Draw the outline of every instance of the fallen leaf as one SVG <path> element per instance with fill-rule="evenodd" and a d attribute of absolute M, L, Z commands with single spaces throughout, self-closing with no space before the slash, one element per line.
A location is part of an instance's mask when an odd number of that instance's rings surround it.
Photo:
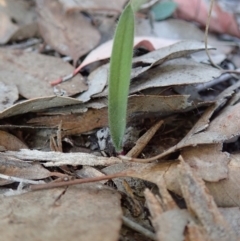
<path fill-rule="evenodd" d="M 102 60 L 109 58 L 110 58 L 112 50 L 113 40 L 110 40 L 102 44 L 90 52 L 84 60 L 80 65 L 78 69 L 80 70 L 87 65 L 97 61 Z M 142 36 L 140 37 L 135 37 L 134 40 L 134 46 L 137 47 L 144 47 L 150 51 L 151 51 L 164 47 L 168 46 L 177 42 L 178 41 L 168 39 L 151 37 L 146 36 Z"/>
<path fill-rule="evenodd" d="M 27 193 L 19 196 L 7 197 L 0 197 L 1 204 L 0 219 L 0 229 L 2 240 L 13 240 L 11 241 L 24 240 L 28 241 L 47 240 L 51 241 L 55 240 L 64 241 L 69 239 L 73 241 L 100 240 L 110 241 L 118 239 L 121 222 L 122 211 L 120 205 L 120 197 L 116 192 L 98 184 L 78 187 L 70 187 L 66 190 L 61 188 Z"/>
<path fill-rule="evenodd" d="M 137 79 L 132 81 L 130 88 L 130 93 L 135 93 L 148 88 L 159 87 L 171 86 L 176 85 L 181 85 L 203 83 L 208 82 L 213 79 L 221 75 L 221 73 L 219 70 L 203 64 L 198 63 L 192 60 L 180 58 L 181 59 L 170 60 L 165 63 L 150 70 L 143 74 Z"/>
<path fill-rule="evenodd" d="M 63 10 L 61 4 L 56 0 L 49 1 L 45 0 L 37 0 L 37 9 L 39 16 L 38 21 L 40 32 L 45 41 L 53 48 L 59 52 L 64 55 L 68 55 L 72 57 L 75 64 L 79 57 L 80 57 L 88 52 L 94 48 L 98 43 L 100 39 L 100 35 L 98 31 L 91 24 L 81 13 L 77 13 L 66 14 Z M 57 79 L 56 77 L 51 79 Z"/>
<path fill-rule="evenodd" d="M 18 90 L 15 84 L 7 83 L 0 82 L 0 111 L 2 111 L 7 108 L 12 106 L 17 99 L 18 101 L 19 93 L 18 95 Z"/>
<path fill-rule="evenodd" d="M 73 67 L 69 64 L 62 61 L 61 59 L 49 56 L 29 52 L 25 52 L 18 50 L 4 49 L 0 49 L 0 81 L 6 84 L 10 83 L 15 84 L 18 88 L 20 94 L 24 97 L 28 99 L 46 96 L 57 95 L 70 96 L 81 92 L 87 89 L 87 87 L 83 78 L 80 74 L 74 77 L 71 82 L 65 82 L 57 86 L 53 87 L 50 85 L 50 81 L 57 78 L 61 75 L 64 75 L 66 72 L 73 71 Z"/>
<path fill-rule="evenodd" d="M 83 133 L 97 128 L 103 127 L 108 125 L 107 110 L 106 107 L 101 109 L 90 109 L 84 113 L 74 114 L 70 114 L 51 116 L 36 117 L 28 121 L 29 124 L 49 126 L 50 127 L 57 126 L 62 120 L 63 135 L 70 135 L 79 133 Z M 140 96 L 134 95 L 129 97 L 128 108 L 128 112 L 129 120 L 138 114 L 138 116 L 146 114 L 152 114 L 161 113 L 162 116 L 165 116 L 171 113 L 176 113 L 184 111 L 184 110 L 196 106 L 187 100 L 189 96 L 153 96 L 150 95 L 146 96 L 144 95 Z"/>
<path fill-rule="evenodd" d="M 181 154 L 186 162 L 188 163 L 203 180 L 210 182 L 217 182 L 220 180 L 228 178 L 228 164 L 230 160 L 230 157 L 228 153 L 223 153 L 222 150 L 222 145 L 220 144 L 213 144 L 211 145 L 201 145 L 193 147 L 184 148 L 181 152 Z"/>
<path fill-rule="evenodd" d="M 1 131 L 0 129 L 0 146 L 6 147 L 5 148 L 6 150 L 17 151 L 21 149 L 28 149 L 27 145 L 23 143 L 23 142 L 13 135 L 8 133 L 9 132 Z"/>
<path fill-rule="evenodd" d="M 0 155 L 1 156 L 0 165 L 0 173 L 5 175 L 22 178 L 31 180 L 34 179 L 43 179 L 52 176 L 51 172 L 44 168 L 39 164 L 35 163 L 31 163 L 9 156 L 7 156 L 1 155 L 2 153 Z"/>
<path fill-rule="evenodd" d="M 29 100 L 18 103 L 0 113 L 0 119 L 21 114 L 29 113 L 30 112 L 34 112 L 42 110 L 49 108 L 77 104 L 81 103 L 81 102 L 75 99 L 66 97 L 55 96 L 52 96 L 48 97 L 43 97 Z"/>
<path fill-rule="evenodd" d="M 172 60 L 186 56 L 190 55 L 190 54 L 204 50 L 205 48 L 202 43 L 194 41 L 182 41 L 175 44 L 162 48 L 139 57 L 134 58 L 133 61 L 133 67 L 131 75 L 132 81 L 134 84 L 134 79 L 133 79 L 146 72 L 146 76 L 148 73 L 147 71 L 156 66 L 161 65 L 166 62 L 166 66 L 170 60 Z M 108 91 L 108 87 L 106 87 L 102 92 L 96 95 L 93 96 L 95 97 L 100 97 L 107 96 Z M 209 66 L 207 69 L 211 69 L 218 76 L 221 74 L 220 71 Z M 103 74 L 101 77 L 105 79 L 107 79 L 107 74 L 104 78 Z M 202 65 L 202 68 L 206 67 L 206 65 Z M 130 90 L 131 92 L 131 87 L 132 83 L 130 86 Z M 167 81 L 165 81 L 165 82 L 167 86 Z M 194 73 L 197 74 L 201 74 L 199 73 Z M 91 80 L 94 81 L 98 81 L 96 80 Z M 160 75 L 159 71 L 158 74 Z M 190 66 L 191 68 L 191 63 Z M 160 66 L 158 67 L 161 68 Z"/>
<path fill-rule="evenodd" d="M 20 40 L 36 36 L 38 32 L 37 28 L 36 15 L 35 11 L 30 2 L 28 2 L 21 0 L 16 1 L 12 0 L 2 0 L 0 4 L 0 44 L 6 44 L 10 40 Z"/>
<path fill-rule="evenodd" d="M 226 222 L 218 209 L 216 204 L 213 199 L 213 198 L 208 192 L 201 178 L 196 174 L 192 170 L 189 165 L 182 160 L 178 168 L 180 169 L 180 178 L 179 180 L 183 196 L 188 208 L 189 212 L 193 214 L 199 221 L 203 226 L 211 241 L 212 240 L 223 240 L 221 241 L 230 240 L 237 240 L 237 236 L 231 229 Z"/>
<path fill-rule="evenodd" d="M 239 223 L 240 217 L 240 212 L 239 207 L 235 207 L 231 208 L 220 208 L 220 211 L 222 215 L 223 215 L 225 219 L 228 223 L 230 227 L 234 230 L 238 237 L 240 237 L 240 221 Z"/>

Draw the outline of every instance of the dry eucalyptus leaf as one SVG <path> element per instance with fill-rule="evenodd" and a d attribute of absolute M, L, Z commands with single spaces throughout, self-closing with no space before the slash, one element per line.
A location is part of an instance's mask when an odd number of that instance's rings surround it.
<path fill-rule="evenodd" d="M 19 0 L 18 1 L 12 0 L 2 0 L 0 6 L 0 44 L 6 44 L 10 40 L 19 40 L 36 36 L 38 32 L 36 19 L 37 17 L 34 9 L 31 2 L 27 1 Z"/>
<path fill-rule="evenodd" d="M 100 35 L 97 29 L 92 26 L 88 19 L 84 17 L 81 13 L 77 12 L 72 12 L 68 14 L 65 14 L 60 2 L 56 0 L 49 1 L 47 0 L 37 0 L 37 9 L 39 16 L 38 21 L 40 32 L 45 41 L 53 48 L 57 51 L 64 55 L 68 55 L 72 57 L 76 64 L 77 59 L 88 52 L 94 48 L 98 43 L 100 39 Z M 66 71 L 65 74 L 70 72 Z"/>
<path fill-rule="evenodd" d="M 68 135 L 86 132 L 98 128 L 103 127 L 108 125 L 107 112 L 107 108 L 103 108 L 101 109 L 88 109 L 87 113 L 79 114 L 69 114 L 53 116 L 47 116 L 39 117 L 31 119 L 28 123 L 47 126 L 56 126 L 62 121 L 63 134 Z M 140 114 L 144 116 L 144 114 L 150 114 L 157 113 L 163 116 L 174 113 L 178 113 L 183 111 L 190 107 L 194 107 L 194 104 L 188 102 L 188 96 L 183 96 L 179 95 L 175 96 L 153 96 L 155 95 L 143 96 L 145 95 L 139 96 L 135 95 L 129 97 L 128 108 L 128 112 L 129 118 L 135 114 Z"/>
<path fill-rule="evenodd" d="M 63 7 L 66 12 L 70 12 L 74 10 L 83 11 L 94 11 L 99 12 L 104 11 L 110 13 L 119 13 L 121 12 L 123 7 L 126 2 L 126 0 L 110 1 L 109 1 L 107 5 L 105 0 L 90 0 L 86 1 L 78 0 L 59 0 L 59 1 L 63 6 Z"/>
<path fill-rule="evenodd" d="M 48 240 L 49 241 L 64 241 L 68 240 L 77 241 L 86 241 L 90 240 L 101 241 L 103 240 L 108 241 L 118 240 L 119 233 L 121 226 L 121 220 L 122 212 L 120 204 L 120 197 L 115 191 L 110 190 L 99 184 L 92 184 L 79 187 L 70 187 L 67 189 L 55 189 L 31 192 L 17 196 L 9 197 L 0 197 L 1 206 L 0 209 L 0 229 L 2 240 L 8 240 L 17 241 L 21 240 L 30 241 Z"/>
<path fill-rule="evenodd" d="M 106 59 L 110 58 L 112 50 L 113 43 L 113 39 L 108 41 L 102 44 L 90 52 L 84 60 L 79 67 L 79 70 L 87 65 L 97 61 Z M 148 50 L 151 51 L 168 46 L 178 42 L 173 40 L 161 38 L 151 37 L 146 36 L 142 36 L 140 37 L 135 37 L 134 40 L 134 47 L 143 47 Z"/>
<path fill-rule="evenodd" d="M 0 158 L 1 156 L 0 163 L 0 173 L 5 175 L 22 178 L 25 179 L 43 179 L 52 176 L 50 171 L 49 171 L 43 167 L 39 164 L 31 163 L 9 156 L 5 156 L 0 153 Z"/>
<path fill-rule="evenodd" d="M 74 68 L 68 63 L 64 62 L 59 58 L 52 57 L 39 54 L 31 52 L 24 52 L 20 50 L 0 49 L 0 81 L 7 84 L 8 83 L 15 84 L 18 88 L 20 94 L 24 97 L 28 99 L 34 98 L 54 95 L 69 96 L 79 93 L 87 89 L 87 86 L 83 78 L 80 74 L 77 75 L 70 81 L 62 83 L 60 85 L 52 87 L 50 84 L 51 80 L 59 78 L 59 76 L 64 75 L 69 72 L 73 72 Z"/>
<path fill-rule="evenodd" d="M 223 216 L 230 226 L 235 232 L 237 235 L 239 239 L 240 237 L 240 221 L 239 223 L 240 217 L 240 211 L 239 207 L 236 207 L 232 208 L 220 208 L 220 211 Z"/>
<path fill-rule="evenodd" d="M 43 110 L 54 107 L 73 105 L 81 102 L 73 98 L 56 96 L 51 96 L 49 97 L 43 97 L 25 101 L 16 104 L 0 113 L 0 119 L 6 118 L 8 117 L 31 112 L 36 112 L 42 110 Z"/>
<path fill-rule="evenodd" d="M 7 83 L 0 82 L 0 111 L 2 111 L 7 108 L 12 106 L 13 105 L 15 101 L 17 101 L 19 96 L 18 91 L 18 89 L 15 84 Z"/>
<path fill-rule="evenodd" d="M 133 67 L 131 75 L 132 78 L 134 78 L 145 72 L 151 68 L 156 65 L 159 65 L 169 60 L 170 60 L 182 57 L 187 56 L 192 53 L 202 51 L 205 49 L 204 44 L 200 42 L 194 41 L 182 41 L 172 45 L 153 51 L 149 53 L 133 59 Z M 108 92 L 108 88 L 106 88 L 102 93 L 102 89 L 100 87 L 99 92 L 99 94 L 94 96 L 97 97 L 106 96 Z M 104 73 L 100 72 L 101 74 L 99 77 L 103 78 L 102 82 L 107 80 L 107 76 L 108 72 L 106 71 L 105 76 Z M 95 74 L 95 78 L 91 80 L 94 83 L 98 82 L 99 80 L 97 73 L 98 68 Z M 109 64 L 108 64 L 103 67 L 107 69 L 109 68 Z M 99 71 L 103 71 L 100 68 Z"/>
<path fill-rule="evenodd" d="M 176 85 L 182 85 L 191 84 L 204 83 L 208 82 L 217 77 L 221 75 L 221 71 L 217 69 L 207 65 L 195 62 L 194 60 L 180 58 L 180 59 L 171 60 L 159 66 L 148 71 L 139 77 L 131 83 L 130 89 L 130 93 L 134 93 L 148 88 L 159 87 L 171 86 Z"/>
<path fill-rule="evenodd" d="M 228 174 L 228 178 L 220 181 L 216 183 L 209 182 L 208 181 L 207 186 L 214 198 L 217 204 L 222 207 L 231 207 L 240 206 L 240 184 L 239 186 L 240 180 L 239 174 L 240 168 L 240 154 L 231 154 L 230 157 L 230 161 L 228 165 L 229 170 Z"/>
<path fill-rule="evenodd" d="M 188 164 L 182 161 L 178 167 L 180 171 L 180 178 L 179 180 L 183 196 L 188 208 L 189 212 L 193 214 L 200 222 L 203 226 L 210 239 L 211 240 L 220 241 L 233 240 L 231 241 L 237 240 L 237 237 L 233 230 L 230 228 L 218 209 L 216 204 L 206 188 L 202 179 L 196 174 L 192 170 Z"/>
<path fill-rule="evenodd" d="M 8 133 L 9 132 L 1 131 L 0 129 L 0 146 L 3 146 L 6 150 L 13 151 L 17 151 L 21 149 L 26 149 L 28 148 L 26 144 L 13 135 Z"/>
<path fill-rule="evenodd" d="M 211 145 L 201 145 L 193 147 L 184 148 L 181 152 L 181 154 L 186 162 L 194 169 L 203 180 L 210 182 L 218 182 L 219 180 L 228 178 L 228 164 L 230 160 L 229 155 L 228 153 L 223 153 L 222 150 L 222 145 L 220 144 L 213 144 Z"/>
<path fill-rule="evenodd" d="M 146 202 L 150 212 L 151 216 L 151 221 L 154 227 L 156 234 L 156 240 L 161 241 L 183 241 L 184 239 L 184 231 L 187 224 L 191 219 L 191 217 L 187 211 L 185 210 L 180 210 L 177 206 L 173 206 L 172 208 L 168 210 L 164 210 L 167 203 L 164 203 L 166 197 L 161 195 L 161 197 L 156 198 L 148 189 L 143 193 L 145 194 Z M 171 202 L 175 202 L 172 199 Z"/>

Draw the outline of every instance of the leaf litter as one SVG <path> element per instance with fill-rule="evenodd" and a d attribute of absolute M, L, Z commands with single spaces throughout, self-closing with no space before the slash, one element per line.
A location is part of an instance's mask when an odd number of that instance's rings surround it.
<path fill-rule="evenodd" d="M 126 1 L 106 4 L 101 1 L 53 1 L 37 0 L 36 3 L 22 0 L 17 3 L 5 0 L 6 8 L 1 5 L 2 18 L 0 29 L 1 52 L 0 77 L 1 104 L 0 121 L 0 142 L 1 228 L 1 232 L 5 240 L 65 240 L 70 238 L 74 240 L 126 240 L 130 238 L 137 240 L 239 240 L 239 221 L 240 216 L 239 157 L 239 83 L 237 75 L 222 75 L 223 71 L 209 65 L 205 54 L 204 33 L 201 29 L 175 18 L 152 23 L 145 8 L 136 17 L 138 22 L 135 52 L 133 61 L 128 109 L 128 127 L 124 141 L 124 156 L 116 157 L 108 129 L 107 106 L 108 72 L 109 66 L 107 62 L 111 51 L 111 38 L 108 43 L 96 19 L 108 22 L 117 19 Z M 221 42 L 212 34 L 209 49 L 221 67 L 229 68 L 226 62 L 232 63 L 237 51 L 237 44 L 233 38 L 230 46 L 220 34 Z M 223 22 L 214 20 L 210 26 L 214 31 L 236 35 L 236 21 L 228 31 Z M 218 17 L 225 16 L 233 22 L 233 10 L 226 13 L 223 4 L 214 6 Z M 199 15 L 193 20 L 205 26 L 206 6 L 201 5 Z M 175 1 L 179 3 L 175 17 L 188 18 L 182 7 L 188 1 Z M 69 73 L 73 73 L 71 80 L 53 86 L 49 83 L 56 79 L 64 79 Z M 183 35 L 191 29 L 195 33 L 192 37 Z M 28 42 L 30 37 L 37 37 L 37 41 Z M 18 14 L 13 9 L 19 3 Z M 94 183 L 76 185 L 85 181 Z M 48 190 L 32 190 L 54 187 Z M 145 201 L 149 212 L 143 212 L 146 208 Z"/>

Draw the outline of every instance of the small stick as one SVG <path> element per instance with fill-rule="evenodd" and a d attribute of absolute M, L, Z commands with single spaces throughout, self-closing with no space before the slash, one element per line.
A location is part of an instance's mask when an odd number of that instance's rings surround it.
<path fill-rule="evenodd" d="M 87 183 L 96 182 L 110 179 L 129 176 L 129 172 L 124 172 L 120 173 L 117 173 L 115 174 L 98 177 L 81 179 L 77 179 L 68 181 L 58 182 L 53 182 L 45 184 L 41 184 L 33 185 L 30 186 L 30 190 L 33 191 L 46 189 L 50 189 L 59 187 L 63 187 L 67 186 L 80 184 Z"/>

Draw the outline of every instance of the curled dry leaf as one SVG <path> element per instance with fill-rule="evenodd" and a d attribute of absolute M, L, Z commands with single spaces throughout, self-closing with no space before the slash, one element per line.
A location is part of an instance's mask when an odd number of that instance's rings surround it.
<path fill-rule="evenodd" d="M 72 57 L 76 64 L 77 59 L 88 52 L 94 48 L 98 43 L 100 39 L 100 35 L 98 31 L 91 24 L 81 13 L 73 12 L 68 14 L 64 13 L 60 2 L 56 0 L 49 1 L 47 0 L 37 0 L 37 9 L 39 16 L 38 21 L 40 32 L 45 41 L 53 48 L 59 52 L 64 55 L 68 55 Z M 70 72 L 68 70 L 65 74 Z"/>
<path fill-rule="evenodd" d="M 43 97 L 25 101 L 16 104 L 0 113 L 0 119 L 1 119 L 21 114 L 43 110 L 48 108 L 72 105 L 80 103 L 79 101 L 72 98 L 56 96 L 51 96 L 49 97 Z"/>
<path fill-rule="evenodd" d="M 53 87 L 50 85 L 50 81 L 57 78 L 65 73 L 73 71 L 73 67 L 69 64 L 61 60 L 61 59 L 34 53 L 19 51 L 21 50 L 1 49 L 0 52 L 0 81 L 6 84 L 10 83 L 15 84 L 18 88 L 20 94 L 27 99 L 41 97 L 46 96 L 57 95 L 70 96 L 81 92 L 87 89 L 87 87 L 83 78 L 80 74 L 74 77 L 71 82 L 65 82 L 57 86 Z"/>
<path fill-rule="evenodd" d="M 89 53 L 82 63 L 81 64 L 78 69 L 80 70 L 87 65 L 97 61 L 105 59 L 110 58 L 112 50 L 113 40 L 110 40 L 102 44 Z M 143 36 L 141 37 L 135 37 L 134 40 L 134 47 L 143 47 L 150 51 L 151 51 L 164 47 L 168 46 L 177 42 L 176 40 L 173 40 L 161 38 Z"/>
<path fill-rule="evenodd" d="M 21 0 L 16 1 L 14 0 L 2 0 L 0 6 L 0 20 L 1 24 L 0 27 L 0 44 L 6 44 L 10 40 L 19 40 L 36 36 L 38 32 L 36 18 L 37 17 L 35 11 L 30 2 Z"/>
<path fill-rule="evenodd" d="M 30 241 L 45 240 L 51 240 L 66 241 L 64 240 L 81 241 L 91 240 L 100 241 L 104 240 L 107 241 L 117 240 L 121 226 L 121 221 L 122 211 L 120 205 L 120 196 L 114 191 L 108 189 L 103 186 L 91 184 L 93 185 L 77 187 L 70 187 L 66 189 L 61 188 L 27 193 L 19 196 L 7 197 L 0 197 L 1 206 L 0 209 L 0 229 L 2 240 L 11 240 L 15 241 L 20 240 Z"/>
<path fill-rule="evenodd" d="M 7 83 L 0 82 L 0 111 L 2 111 L 7 108 L 12 106 L 17 99 L 18 101 L 19 93 L 18 95 L 18 90 L 15 84 Z"/>

